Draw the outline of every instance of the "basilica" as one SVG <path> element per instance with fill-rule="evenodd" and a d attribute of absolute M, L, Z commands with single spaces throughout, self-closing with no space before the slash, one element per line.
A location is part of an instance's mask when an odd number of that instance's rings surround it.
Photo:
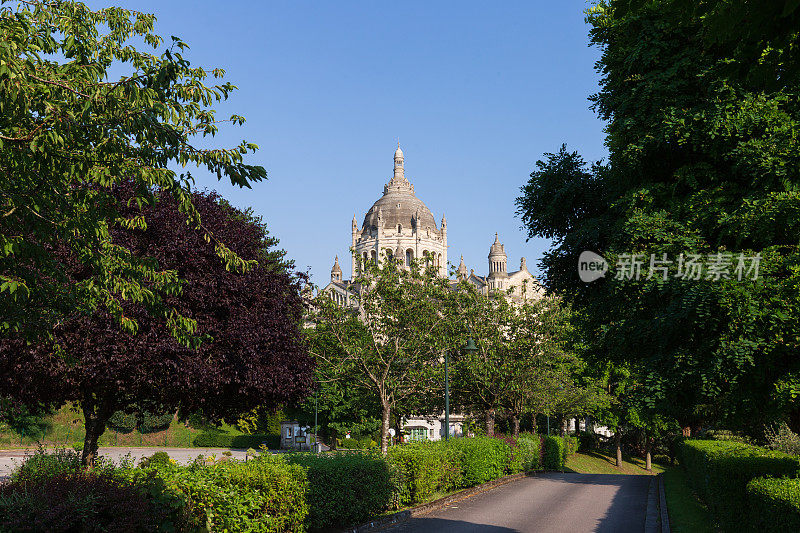
<path fill-rule="evenodd" d="M 393 176 L 384 187 L 383 194 L 367 212 L 360 228 L 354 215 L 351 228 L 351 280 L 344 279 L 342 269 L 337 255 L 331 271 L 330 283 L 323 289 L 340 305 L 357 306 L 356 288 L 350 281 L 357 277 L 359 265 L 368 260 L 376 261 L 397 260 L 409 267 L 416 257 L 434 266 L 442 277 L 448 277 L 448 254 L 447 221 L 443 215 L 438 225 L 431 211 L 415 194 L 414 187 L 405 176 L 404 155 L 399 146 L 395 152 Z M 544 290 L 534 276 L 528 271 L 525 257 L 521 258 L 520 270 L 509 272 L 507 268 L 507 254 L 495 233 L 495 240 L 488 252 L 488 275 L 477 275 L 472 268 L 468 271 L 462 255 L 451 284 L 465 279 L 485 294 L 496 291 L 506 294 L 509 299 L 518 303 L 543 297 Z"/>
<path fill-rule="evenodd" d="M 330 283 L 322 290 L 331 296 L 338 305 L 358 308 L 358 285 L 351 282 L 359 275 L 359 266 L 368 260 L 377 261 L 398 260 L 408 268 L 415 258 L 420 258 L 437 269 L 440 276 L 449 278 L 447 224 L 444 215 L 438 225 L 431 211 L 415 194 L 414 187 L 405 176 L 404 155 L 399 145 L 394 155 L 394 175 L 384 187 L 383 194 L 367 212 L 360 228 L 354 215 L 351 230 L 351 279 L 344 279 L 338 255 L 331 271 Z M 483 294 L 496 291 L 518 304 L 544 297 L 544 290 L 534 276 L 528 271 L 525 258 L 521 258 L 520 270 L 509 272 L 507 268 L 507 254 L 497 234 L 488 251 L 488 274 L 480 275 L 467 269 L 462 256 L 451 283 L 454 288 L 461 279 L 471 283 Z M 439 440 L 444 436 L 445 417 L 443 412 L 438 414 L 404 417 L 402 423 L 403 430 L 411 440 Z M 465 418 L 463 414 L 450 414 L 450 435 L 463 436 Z"/>

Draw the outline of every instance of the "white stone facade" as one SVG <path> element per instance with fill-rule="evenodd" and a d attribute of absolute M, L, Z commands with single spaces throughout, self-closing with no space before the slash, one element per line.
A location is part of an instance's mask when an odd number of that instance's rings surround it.
<path fill-rule="evenodd" d="M 400 258 L 407 267 L 415 257 L 437 267 L 440 276 L 448 278 L 448 255 L 447 222 L 443 215 L 438 226 L 431 211 L 415 194 L 414 187 L 405 176 L 404 155 L 399 145 L 394 155 L 394 175 L 384 187 L 383 194 L 367 212 L 360 227 L 354 214 L 351 226 L 351 280 L 343 279 L 343 273 L 337 256 L 331 272 L 330 282 L 322 291 L 330 293 L 337 303 L 344 306 L 357 306 L 357 293 L 350 281 L 358 276 L 359 265 L 368 260 L 376 261 L 379 265 L 388 258 Z M 510 273 L 507 268 L 507 255 L 497 233 L 488 256 L 489 273 L 485 276 L 477 275 L 472 269 L 468 273 L 462 257 L 456 273 L 458 279 L 465 279 L 474 285 L 484 294 L 494 291 L 506 292 L 511 300 L 519 303 L 544 297 L 544 289 L 528 270 L 525 258 L 521 259 L 520 269 Z"/>

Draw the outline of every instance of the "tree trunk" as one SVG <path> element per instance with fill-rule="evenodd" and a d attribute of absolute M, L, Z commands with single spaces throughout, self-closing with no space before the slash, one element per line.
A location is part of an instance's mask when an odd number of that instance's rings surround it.
<path fill-rule="evenodd" d="M 383 455 L 387 455 L 389 442 L 389 433 L 391 410 L 391 405 L 385 401 L 382 404 L 382 413 L 381 436 L 381 452 Z"/>
<path fill-rule="evenodd" d="M 487 436 L 495 436 L 495 409 L 488 409 L 485 414 L 485 418 L 486 432 Z"/>
<path fill-rule="evenodd" d="M 532 416 L 532 431 L 535 436 L 538 433 L 537 422 L 537 413 L 533 413 Z"/>
<path fill-rule="evenodd" d="M 645 468 L 648 472 L 652 471 L 651 453 L 652 443 L 652 438 L 648 435 L 645 440 Z"/>
<path fill-rule="evenodd" d="M 512 433 L 515 438 L 519 436 L 520 421 L 518 416 L 515 414 L 511 416 L 512 424 Z"/>
<path fill-rule="evenodd" d="M 576 436 L 580 434 L 580 426 L 579 419 L 576 415 L 576 417 L 574 420 L 574 432 Z"/>
<path fill-rule="evenodd" d="M 566 422 L 564 418 L 560 415 L 558 418 L 559 424 L 559 436 L 564 437 L 565 435 L 565 426 Z"/>
<path fill-rule="evenodd" d="M 82 453 L 82 463 L 84 467 L 93 467 L 97 458 L 98 448 L 98 440 L 105 430 L 107 421 L 110 415 L 106 410 L 92 401 L 88 402 L 84 401 L 82 407 L 84 412 L 85 426 L 85 432 L 84 445 Z"/>
<path fill-rule="evenodd" d="M 616 466 L 621 468 L 622 464 L 622 460 L 621 441 L 622 433 L 620 428 L 616 429 L 614 437 L 616 452 Z"/>

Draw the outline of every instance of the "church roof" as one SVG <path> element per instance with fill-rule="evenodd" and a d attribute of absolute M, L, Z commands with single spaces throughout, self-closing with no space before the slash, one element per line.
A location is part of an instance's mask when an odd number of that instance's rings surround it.
<path fill-rule="evenodd" d="M 404 176 L 403 159 L 403 153 L 398 146 L 394 159 L 394 175 L 384 188 L 383 196 L 376 201 L 366 214 L 364 219 L 362 233 L 366 235 L 378 228 L 379 224 L 385 229 L 396 229 L 398 225 L 402 225 L 405 230 L 416 226 L 419 231 L 431 230 L 438 231 L 437 224 L 431 211 L 420 199 L 415 196 L 414 187 Z"/>

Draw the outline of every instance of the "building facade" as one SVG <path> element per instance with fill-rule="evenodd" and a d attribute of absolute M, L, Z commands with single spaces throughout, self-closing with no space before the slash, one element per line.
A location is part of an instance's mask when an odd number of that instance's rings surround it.
<path fill-rule="evenodd" d="M 331 270 L 330 283 L 322 290 L 329 293 L 339 305 L 357 306 L 357 288 L 351 283 L 359 274 L 359 265 L 371 260 L 379 263 L 388 260 L 400 260 L 407 268 L 415 258 L 437 267 L 440 276 L 448 277 L 448 253 L 447 222 L 444 214 L 438 226 L 433 214 L 423 201 L 416 197 L 413 184 L 405 177 L 404 155 L 399 145 L 395 152 L 393 176 L 384 187 L 383 194 L 368 210 L 359 228 L 355 214 L 351 226 L 351 279 L 344 279 L 338 255 Z M 464 278 L 485 294 L 494 291 L 502 292 L 514 301 L 521 302 L 542 297 L 545 292 L 536 279 L 528 270 L 525 257 L 521 258 L 520 269 L 510 273 L 507 268 L 508 257 L 496 232 L 494 243 L 490 247 L 488 257 L 488 273 L 484 276 L 475 273 L 473 269 L 468 272 L 462 256 L 456 272 L 456 279 L 450 280 L 453 285 Z"/>

